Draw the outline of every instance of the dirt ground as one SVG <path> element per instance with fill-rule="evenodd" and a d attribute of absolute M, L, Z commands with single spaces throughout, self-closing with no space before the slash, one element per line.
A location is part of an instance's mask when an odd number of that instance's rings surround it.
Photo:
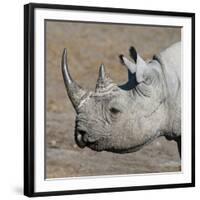
<path fill-rule="evenodd" d="M 96 152 L 87 148 L 81 149 L 75 144 L 74 137 L 74 132 L 75 112 L 69 100 L 65 89 L 61 72 L 60 64 L 63 48 L 67 47 L 69 68 L 73 78 L 81 85 L 89 89 L 94 89 L 97 78 L 99 65 L 102 63 L 106 66 L 106 71 L 114 81 L 120 84 L 127 80 L 127 71 L 119 62 L 118 55 L 122 53 L 128 56 L 128 50 L 130 46 L 135 46 L 137 50 L 143 58 L 147 59 L 173 43 L 181 40 L 181 28 L 126 25 L 76 23 L 53 21 L 47 21 L 46 24 L 46 148 L 46 178 L 52 178 L 106 175 L 143 173 L 147 173 L 179 171 L 181 168 L 181 164 L 176 145 L 174 141 L 168 141 L 164 138 L 159 138 L 139 151 L 134 153 L 124 154 L 117 154 L 106 152 Z"/>

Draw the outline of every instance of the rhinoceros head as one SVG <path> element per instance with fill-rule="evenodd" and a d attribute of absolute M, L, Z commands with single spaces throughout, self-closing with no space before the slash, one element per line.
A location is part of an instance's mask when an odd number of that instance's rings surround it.
<path fill-rule="evenodd" d="M 94 150 L 99 151 L 105 150 L 117 153 L 124 153 L 136 151 L 160 135 L 165 123 L 164 93 L 160 73 L 159 61 L 153 60 L 147 63 L 137 54 L 136 50 L 132 47 L 129 51 L 133 61 L 131 61 L 122 55 L 120 55 L 120 61 L 128 68 L 129 78 L 127 83 L 119 86 L 112 81 L 105 73 L 105 68 L 102 64 L 100 67 L 95 91 L 88 91 L 82 88 L 71 78 L 67 63 L 67 53 L 65 48 L 62 59 L 62 71 L 67 92 L 70 99 L 76 111 L 75 134 L 75 140 L 78 146 L 82 148 L 86 146 Z"/>

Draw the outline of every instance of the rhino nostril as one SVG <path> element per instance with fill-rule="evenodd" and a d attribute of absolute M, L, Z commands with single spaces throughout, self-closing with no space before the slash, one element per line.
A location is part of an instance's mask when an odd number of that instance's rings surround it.
<path fill-rule="evenodd" d="M 78 130 L 78 133 L 83 136 L 86 134 L 86 131 L 82 130 Z"/>
<path fill-rule="evenodd" d="M 79 129 L 79 127 L 76 131 L 76 137 L 79 142 L 80 144 L 80 142 L 86 144 L 84 145 L 91 143 L 95 143 L 96 142 L 96 138 L 91 137 L 91 135 L 89 135 L 87 131 L 83 129 Z"/>
<path fill-rule="evenodd" d="M 87 142 L 85 137 L 86 137 L 87 134 L 85 133 L 87 132 L 81 129 L 76 129 L 76 131 L 75 138 L 76 142 L 80 148 L 84 148 L 85 147 Z"/>
<path fill-rule="evenodd" d="M 83 142 L 87 143 L 88 141 L 88 135 L 86 131 L 81 129 L 78 129 L 77 132 L 77 137 L 83 141 Z"/>

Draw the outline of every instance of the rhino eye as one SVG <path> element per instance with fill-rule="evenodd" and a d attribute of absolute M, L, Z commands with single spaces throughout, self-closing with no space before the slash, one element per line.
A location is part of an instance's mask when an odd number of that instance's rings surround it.
<path fill-rule="evenodd" d="M 110 111 L 112 114 L 116 114 L 120 113 L 120 110 L 117 109 L 113 107 L 111 109 L 110 107 Z"/>

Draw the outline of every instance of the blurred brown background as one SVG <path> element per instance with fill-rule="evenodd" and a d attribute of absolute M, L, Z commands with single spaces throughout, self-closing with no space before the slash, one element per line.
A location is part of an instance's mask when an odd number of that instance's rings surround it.
<path fill-rule="evenodd" d="M 130 46 L 135 46 L 140 55 L 146 59 L 150 58 L 155 54 L 177 41 L 181 40 L 181 29 L 172 27 L 160 27 L 127 25 L 102 24 L 92 23 L 75 23 L 60 21 L 47 21 L 46 24 L 46 178 L 54 178 L 78 176 L 88 176 L 120 174 L 180 171 L 180 161 L 176 145 L 174 141 L 168 141 L 164 138 L 160 138 L 155 141 L 138 152 L 126 154 L 117 154 L 106 152 L 96 152 L 89 149 L 79 149 L 75 143 L 74 138 L 74 132 L 75 112 L 68 98 L 63 81 L 60 66 L 62 51 L 66 47 L 68 51 L 68 64 L 73 78 L 82 86 L 90 89 L 94 89 L 98 73 L 98 68 L 102 62 L 106 66 L 106 70 L 113 80 L 119 84 L 127 80 L 127 71 L 119 62 L 118 55 L 122 53 L 128 56 L 128 50 Z"/>

